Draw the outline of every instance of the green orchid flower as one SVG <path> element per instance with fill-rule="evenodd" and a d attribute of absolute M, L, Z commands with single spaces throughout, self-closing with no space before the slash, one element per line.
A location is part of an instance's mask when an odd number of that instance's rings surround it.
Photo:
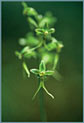
<path fill-rule="evenodd" d="M 35 98 L 40 89 L 43 88 L 49 96 L 53 99 L 54 99 L 54 96 L 50 93 L 49 93 L 44 84 L 44 80 L 46 76 L 49 76 L 54 74 L 54 71 L 48 70 L 46 70 L 46 67 L 44 61 L 42 60 L 39 66 L 39 69 L 32 69 L 29 71 L 36 75 L 38 76 L 36 77 L 39 77 L 40 82 L 39 86 L 32 99 L 36 99 Z"/>
<path fill-rule="evenodd" d="M 22 57 L 28 58 L 32 57 L 36 58 L 36 52 L 33 50 L 36 48 L 31 48 L 31 50 L 29 46 L 25 46 L 20 52 L 16 51 L 15 53 L 18 58 L 21 59 L 22 59 Z"/>
<path fill-rule="evenodd" d="M 47 29 L 49 28 L 44 29 L 46 28 L 37 28 L 36 30 L 35 28 L 35 33 L 36 31 L 37 35 L 44 35 L 45 36 L 55 32 L 55 29 L 53 28 Z"/>

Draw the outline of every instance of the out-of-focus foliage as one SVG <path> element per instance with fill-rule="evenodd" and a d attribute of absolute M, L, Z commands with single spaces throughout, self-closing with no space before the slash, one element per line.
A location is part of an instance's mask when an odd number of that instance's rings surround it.
<path fill-rule="evenodd" d="M 26 45 L 30 46 L 34 46 L 38 45 L 39 41 L 37 37 L 36 38 L 32 32 L 31 32 L 27 34 L 25 38 L 20 38 L 19 40 L 19 44 L 22 46 L 26 46 Z"/>

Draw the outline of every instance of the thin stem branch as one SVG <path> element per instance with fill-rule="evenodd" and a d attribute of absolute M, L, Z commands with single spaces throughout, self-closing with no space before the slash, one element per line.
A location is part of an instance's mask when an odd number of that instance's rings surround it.
<path fill-rule="evenodd" d="M 53 99 L 54 99 L 54 96 L 49 92 L 48 91 L 44 85 L 43 84 L 43 88 L 49 96 Z"/>
<path fill-rule="evenodd" d="M 34 100 L 37 94 L 41 88 L 40 84 L 39 86 L 32 99 L 33 100 Z"/>
<path fill-rule="evenodd" d="M 43 88 L 41 88 L 39 92 L 39 96 L 40 108 L 40 118 L 42 122 L 46 122 L 47 120 L 46 112 L 45 108 L 44 99 Z M 39 81 L 40 83 L 40 79 L 39 77 Z"/>

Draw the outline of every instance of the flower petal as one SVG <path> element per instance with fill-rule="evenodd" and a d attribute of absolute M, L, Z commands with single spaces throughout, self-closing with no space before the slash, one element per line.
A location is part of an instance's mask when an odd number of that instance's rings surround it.
<path fill-rule="evenodd" d="M 53 75 L 54 73 L 54 71 L 51 71 L 49 70 L 45 72 L 45 75 Z"/>
<path fill-rule="evenodd" d="M 44 61 L 42 60 L 39 66 L 40 73 L 41 72 L 46 70 L 46 67 Z"/>
<path fill-rule="evenodd" d="M 31 69 L 30 71 L 34 74 L 38 75 L 39 74 L 39 70 L 37 69 Z"/>
<path fill-rule="evenodd" d="M 49 33 L 54 33 L 55 31 L 54 27 L 53 29 L 52 27 L 50 30 L 49 28 Z"/>

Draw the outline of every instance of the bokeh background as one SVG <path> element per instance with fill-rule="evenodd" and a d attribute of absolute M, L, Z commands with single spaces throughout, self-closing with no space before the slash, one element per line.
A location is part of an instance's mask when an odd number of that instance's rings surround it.
<path fill-rule="evenodd" d="M 47 115 L 47 117 L 48 121 L 55 122 L 70 122 L 79 122 L 83 121 L 83 3 L 81 2 L 28 2 L 28 5 L 35 8 L 39 13 L 43 14 L 47 11 L 51 11 L 56 18 L 57 16 L 57 22 L 55 25 L 56 31 L 55 36 L 58 40 L 62 40 L 64 45 L 64 47 L 60 55 L 60 70 L 59 70 L 63 77 L 63 80 L 60 82 L 56 81 L 54 78 L 50 77 L 48 81 L 45 83 L 48 90 L 56 97 L 53 101 L 44 91 L 45 100 L 45 104 Z M 19 44 L 18 43 L 19 38 L 24 37 L 30 30 L 29 26 L 27 22 L 26 17 L 24 17 L 22 13 L 23 9 L 21 2 L 2 2 L 2 121 L 5 122 L 16 122 L 40 121 L 39 101 L 39 97 L 38 95 L 34 101 L 32 101 L 32 97 L 37 88 L 38 82 L 37 84 L 37 79 L 32 74 L 29 80 L 26 76 L 24 79 L 21 61 L 15 56 L 14 52 L 20 48 Z M 36 64 L 36 60 L 30 59 L 32 60 L 28 60 L 28 64 L 29 68 L 35 68 Z"/>

